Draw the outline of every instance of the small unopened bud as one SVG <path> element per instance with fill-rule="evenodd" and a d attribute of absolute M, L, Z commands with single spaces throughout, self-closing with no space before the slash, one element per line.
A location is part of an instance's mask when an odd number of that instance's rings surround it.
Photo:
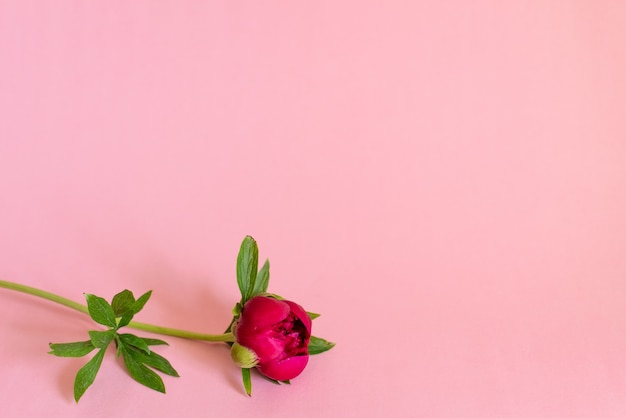
<path fill-rule="evenodd" d="M 231 357 L 238 366 L 242 368 L 250 368 L 255 367 L 258 363 L 258 357 L 254 351 L 235 342 L 231 348 Z"/>

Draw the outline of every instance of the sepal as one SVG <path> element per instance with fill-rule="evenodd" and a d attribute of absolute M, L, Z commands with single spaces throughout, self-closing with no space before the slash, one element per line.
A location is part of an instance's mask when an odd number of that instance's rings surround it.
<path fill-rule="evenodd" d="M 254 351 L 235 342 L 231 347 L 231 357 L 233 360 L 239 367 L 248 369 L 256 366 L 259 360 L 258 357 Z"/>

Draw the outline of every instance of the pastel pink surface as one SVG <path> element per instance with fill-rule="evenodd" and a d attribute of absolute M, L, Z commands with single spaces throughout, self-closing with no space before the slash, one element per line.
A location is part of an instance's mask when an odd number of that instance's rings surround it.
<path fill-rule="evenodd" d="M 246 234 L 253 235 L 272 264 L 271 290 L 324 315 L 313 323 L 313 333 L 337 342 L 337 348 L 312 360 L 291 386 L 276 387 L 255 376 L 252 399 L 243 396 L 239 374 L 225 347 L 171 338 L 162 351 L 182 374 L 180 379 L 166 378 L 167 396 L 134 384 L 109 352 L 99 376 L 78 406 L 72 400 L 72 378 L 84 359 L 59 359 L 46 354 L 49 342 L 81 340 L 93 326 L 86 317 L 65 308 L 0 289 L 0 402 L 3 416 L 260 416 L 621 417 L 626 415 L 626 105 L 626 2 L 612 1 L 336 2 L 62 1 L 0 1 L 0 276 L 80 300 L 84 291 L 109 297 L 124 288 L 155 293 L 139 320 L 207 332 L 219 332 L 227 325 L 238 294 L 234 275 L 237 246 Z"/>

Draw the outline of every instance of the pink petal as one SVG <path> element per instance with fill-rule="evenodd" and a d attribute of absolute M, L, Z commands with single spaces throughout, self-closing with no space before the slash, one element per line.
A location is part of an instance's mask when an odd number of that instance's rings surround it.
<path fill-rule="evenodd" d="M 289 301 L 283 301 L 288 304 L 291 310 L 295 315 L 297 317 L 302 321 L 306 328 L 308 333 L 310 334 L 312 325 L 312 321 L 304 309 L 299 305 L 293 302 Z"/>
<path fill-rule="evenodd" d="M 256 296 L 248 301 L 244 306 L 242 314 L 239 321 L 238 328 L 242 326 L 247 327 L 248 323 L 256 329 L 268 328 L 275 324 L 279 323 L 285 319 L 290 313 L 290 307 L 286 302 L 262 296 Z"/>
<path fill-rule="evenodd" d="M 237 335 L 237 339 L 240 344 L 254 351 L 259 359 L 260 363 L 272 361 L 281 355 L 285 350 L 285 342 L 281 340 L 273 338 L 266 334 L 240 333 L 238 330 Z"/>
<path fill-rule="evenodd" d="M 293 379 L 299 375 L 305 368 L 308 362 L 309 355 L 290 357 L 281 361 L 272 362 L 258 366 L 260 372 L 269 378 L 281 381 Z"/>

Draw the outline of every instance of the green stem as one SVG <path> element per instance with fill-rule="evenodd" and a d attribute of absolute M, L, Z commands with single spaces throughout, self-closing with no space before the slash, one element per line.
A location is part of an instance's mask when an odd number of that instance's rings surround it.
<path fill-rule="evenodd" d="M 135 329 L 141 330 L 164 335 L 174 336 L 182 338 L 216 342 L 234 342 L 235 340 L 232 332 L 221 334 L 206 334 L 183 330 L 159 326 L 135 321 L 131 321 L 128 326 Z"/>
<path fill-rule="evenodd" d="M 234 342 L 234 335 L 230 332 L 222 334 L 206 334 L 148 324 L 134 321 L 132 321 L 126 326 L 136 329 L 159 334 L 198 340 L 218 342 Z M 42 298 L 62 305 L 86 314 L 89 314 L 87 306 L 81 304 L 71 300 L 52 293 L 35 288 L 12 282 L 0 280 L 0 288 L 3 288 L 24 293 Z"/>

